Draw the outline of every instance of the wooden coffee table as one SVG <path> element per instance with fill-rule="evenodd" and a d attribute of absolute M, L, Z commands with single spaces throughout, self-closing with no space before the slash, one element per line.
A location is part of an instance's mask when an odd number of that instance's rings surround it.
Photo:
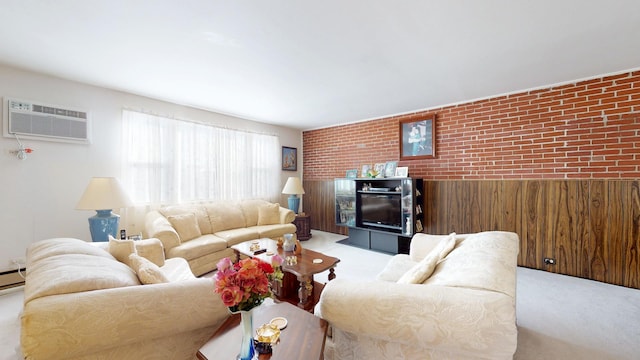
<path fill-rule="evenodd" d="M 280 340 L 273 348 L 271 355 L 260 355 L 259 359 L 281 360 L 302 359 L 323 359 L 323 354 L 328 324 L 325 320 L 286 302 L 275 303 L 268 298 L 263 304 L 253 310 L 253 334 L 263 324 L 268 323 L 275 317 L 285 317 L 288 322 L 287 326 L 281 331 Z M 197 359 L 202 360 L 225 359 L 235 359 L 239 352 L 242 335 L 240 327 L 240 314 L 233 314 L 216 330 L 211 339 L 197 352 Z"/>
<path fill-rule="evenodd" d="M 283 272 L 291 274 L 296 277 L 298 284 L 298 307 L 308 310 L 312 310 L 323 286 L 315 281 L 313 275 L 329 270 L 328 279 L 330 281 L 336 277 L 334 268 L 340 260 L 303 247 L 301 255 L 297 255 L 293 252 L 285 252 L 282 248 L 278 248 L 276 240 L 265 238 L 263 239 L 248 241 L 231 246 L 236 255 L 236 261 L 239 261 L 241 255 L 257 258 L 271 264 L 271 254 L 278 254 L 284 259 L 288 256 L 296 256 L 297 260 L 297 264 L 293 265 L 288 265 L 284 262 L 282 266 Z M 257 255 L 251 250 L 251 246 L 257 243 L 260 249 L 265 249 L 268 251 Z M 287 284 L 286 277 L 283 282 Z M 282 300 L 287 300 L 286 295 Z"/>

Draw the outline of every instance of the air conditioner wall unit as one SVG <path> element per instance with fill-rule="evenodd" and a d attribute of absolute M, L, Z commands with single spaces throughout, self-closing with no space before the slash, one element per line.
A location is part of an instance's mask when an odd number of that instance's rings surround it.
<path fill-rule="evenodd" d="M 4 137 L 17 137 L 26 139 L 52 141 L 86 144 L 90 143 L 90 130 L 89 113 L 84 110 L 60 106 L 44 104 L 40 102 L 7 98 L 6 103 L 5 120 L 3 128 Z"/>

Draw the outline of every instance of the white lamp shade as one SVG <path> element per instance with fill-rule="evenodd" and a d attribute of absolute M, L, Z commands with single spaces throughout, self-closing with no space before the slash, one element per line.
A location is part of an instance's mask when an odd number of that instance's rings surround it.
<path fill-rule="evenodd" d="M 93 177 L 90 182 L 77 205 L 76 204 L 76 209 L 81 210 L 107 210 L 127 207 L 132 205 L 131 201 L 118 180 L 112 177 Z"/>
<path fill-rule="evenodd" d="M 283 194 L 305 194 L 300 178 L 296 177 L 289 177 L 282 191 Z"/>

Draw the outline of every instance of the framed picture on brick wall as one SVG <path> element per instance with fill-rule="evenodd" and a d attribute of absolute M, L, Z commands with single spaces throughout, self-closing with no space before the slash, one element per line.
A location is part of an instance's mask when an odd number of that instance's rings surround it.
<path fill-rule="evenodd" d="M 408 160 L 426 158 L 434 158 L 436 145 L 435 140 L 435 114 L 431 114 L 426 116 L 419 120 L 401 120 L 399 124 L 400 152 L 400 160 Z"/>

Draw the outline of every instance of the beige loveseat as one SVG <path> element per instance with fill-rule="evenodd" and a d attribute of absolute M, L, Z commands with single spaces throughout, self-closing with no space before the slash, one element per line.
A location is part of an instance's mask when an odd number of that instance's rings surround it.
<path fill-rule="evenodd" d="M 199 276 L 215 269 L 218 261 L 225 257 L 231 257 L 233 253 L 230 246 L 246 241 L 262 238 L 272 238 L 279 237 L 287 233 L 296 233 L 296 226 L 292 223 L 295 218 L 295 213 L 274 203 L 261 200 L 245 200 L 236 202 L 225 201 L 196 205 L 177 205 L 164 207 L 146 214 L 145 223 L 145 230 L 148 237 L 160 239 L 164 245 L 165 253 L 167 258 L 181 257 L 187 260 L 194 274 Z"/>
<path fill-rule="evenodd" d="M 337 279 L 327 283 L 314 312 L 328 321 L 332 328 L 332 339 L 327 341 L 324 359 L 492 359 L 512 359 L 517 345 L 516 310 L 516 266 L 519 242 L 517 234 L 508 232 L 484 232 L 475 234 L 443 236 L 416 234 L 411 242 L 409 255 L 395 255 L 375 281 L 359 282 Z"/>
<path fill-rule="evenodd" d="M 21 350 L 26 360 L 151 359 L 192 360 L 217 328 L 230 314 L 215 291 L 212 279 L 195 278 L 184 259 L 164 259 L 162 244 L 156 239 L 138 241 L 125 251 L 129 251 L 136 245 L 138 255 L 149 261 L 136 257 L 138 274 L 131 267 L 117 260 L 104 248 L 111 245 L 106 243 L 90 243 L 78 239 L 58 238 L 35 242 L 27 250 L 27 271 L 24 295 L 24 309 L 21 319 Z M 121 248 L 118 256 L 124 260 L 129 257 L 128 252 L 123 257 Z M 141 285 L 142 278 L 149 285 Z"/>

